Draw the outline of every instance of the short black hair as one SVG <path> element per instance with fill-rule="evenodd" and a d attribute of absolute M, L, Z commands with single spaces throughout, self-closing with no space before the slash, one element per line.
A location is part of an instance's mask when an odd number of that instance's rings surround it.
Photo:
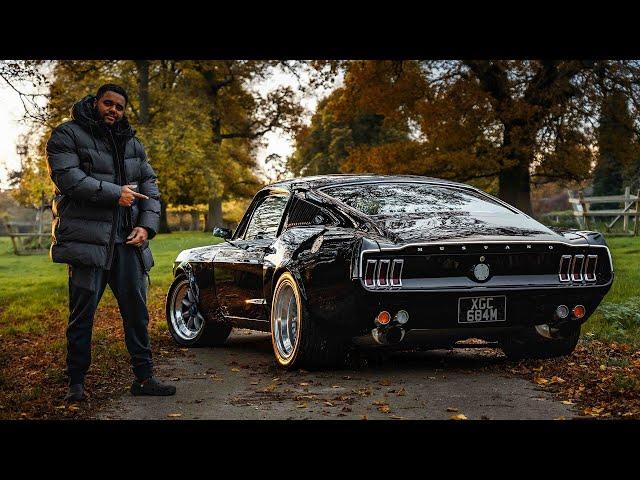
<path fill-rule="evenodd" d="M 125 89 L 118 85 L 109 83 L 110 84 L 105 84 L 100 87 L 99 88 L 96 94 L 96 98 L 99 99 L 108 91 L 110 91 L 122 95 L 125 99 L 126 104 L 128 104 L 128 95 Z"/>

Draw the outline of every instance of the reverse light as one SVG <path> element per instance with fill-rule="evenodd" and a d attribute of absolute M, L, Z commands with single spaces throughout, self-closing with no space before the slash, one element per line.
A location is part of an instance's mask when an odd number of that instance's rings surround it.
<path fill-rule="evenodd" d="M 399 310 L 396 314 L 394 318 L 397 323 L 402 325 L 407 323 L 409 319 L 409 315 L 407 311 L 405 310 Z"/>
<path fill-rule="evenodd" d="M 569 314 L 569 308 L 565 305 L 560 305 L 556 308 L 555 313 L 558 318 L 563 319 L 567 318 Z"/>

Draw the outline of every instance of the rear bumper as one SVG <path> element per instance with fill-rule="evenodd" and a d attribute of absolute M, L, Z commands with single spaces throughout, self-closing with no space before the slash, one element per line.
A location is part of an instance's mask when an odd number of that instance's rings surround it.
<path fill-rule="evenodd" d="M 414 338 L 418 341 L 420 337 L 432 337 L 440 332 L 443 336 L 467 338 L 476 336 L 480 338 L 497 337 L 506 334 L 511 334 L 520 329 L 542 324 L 551 324 L 555 322 L 554 313 L 557 305 L 566 305 L 570 309 L 577 305 L 585 305 L 586 315 L 580 320 L 569 319 L 565 321 L 583 324 L 595 310 L 611 286 L 609 284 L 601 287 L 536 289 L 527 288 L 517 289 L 488 289 L 480 291 L 438 292 L 404 292 L 400 291 L 374 292 L 365 290 L 358 285 L 357 305 L 353 317 L 353 324 L 348 326 L 354 336 L 368 334 L 374 326 L 374 319 L 381 310 L 387 310 L 393 315 L 399 310 L 406 310 L 409 314 L 409 321 L 403 326 L 407 332 L 404 343 Z M 458 322 L 458 301 L 460 297 L 506 296 L 506 317 L 505 321 L 483 322 L 472 324 Z"/>

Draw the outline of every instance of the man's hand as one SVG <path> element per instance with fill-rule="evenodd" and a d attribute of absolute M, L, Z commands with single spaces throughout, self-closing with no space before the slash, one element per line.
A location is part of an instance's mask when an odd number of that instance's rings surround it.
<path fill-rule="evenodd" d="M 127 240 L 126 245 L 139 246 L 146 241 L 148 237 L 148 233 L 146 229 L 142 227 L 135 227 L 127 238 L 128 242 Z"/>
<path fill-rule="evenodd" d="M 121 195 L 118 202 L 120 206 L 127 206 L 125 207 L 131 206 L 135 198 L 145 199 L 149 199 L 149 197 L 134 191 L 131 189 L 132 185 L 124 185 L 121 189 Z"/>

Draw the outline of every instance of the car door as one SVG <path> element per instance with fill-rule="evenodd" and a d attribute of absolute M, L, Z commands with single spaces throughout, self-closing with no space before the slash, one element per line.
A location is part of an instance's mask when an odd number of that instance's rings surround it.
<path fill-rule="evenodd" d="M 250 218 L 242 232 L 238 232 L 238 238 L 232 240 L 232 246 L 219 252 L 215 260 L 215 274 L 218 299 L 225 315 L 238 323 L 245 319 L 268 321 L 269 317 L 263 292 L 263 272 L 264 256 L 271 252 L 271 246 L 276 240 L 289 197 L 287 194 L 277 193 L 268 195 L 256 203 L 250 214 Z"/>

